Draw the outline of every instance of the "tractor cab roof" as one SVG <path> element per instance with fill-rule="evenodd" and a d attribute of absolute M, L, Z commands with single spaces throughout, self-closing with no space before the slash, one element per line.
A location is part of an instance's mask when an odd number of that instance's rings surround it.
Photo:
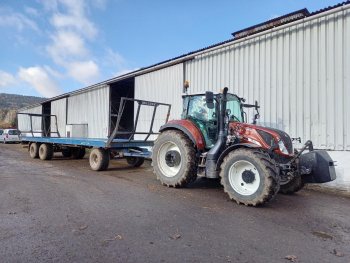
<path fill-rule="evenodd" d="M 205 96 L 206 92 L 204 91 L 200 91 L 198 92 L 197 92 L 189 94 L 183 93 L 182 96 L 183 98 L 187 97 L 200 96 Z M 239 100 L 243 99 L 241 98 L 235 94 L 231 93 L 227 93 L 227 95 L 229 95 L 237 97 L 238 101 Z M 219 92 L 214 92 L 214 96 L 220 95 L 223 93 Z"/>

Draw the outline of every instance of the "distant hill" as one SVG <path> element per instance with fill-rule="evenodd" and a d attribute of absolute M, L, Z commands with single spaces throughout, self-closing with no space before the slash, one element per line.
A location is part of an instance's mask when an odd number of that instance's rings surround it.
<path fill-rule="evenodd" d="M 11 94 L 0 93 L 0 128 L 5 128 L 14 127 L 16 122 L 16 113 L 17 109 L 18 109 L 28 106 L 32 104 L 39 103 L 45 100 L 45 98 L 30 96 L 25 96 L 21 95 Z"/>

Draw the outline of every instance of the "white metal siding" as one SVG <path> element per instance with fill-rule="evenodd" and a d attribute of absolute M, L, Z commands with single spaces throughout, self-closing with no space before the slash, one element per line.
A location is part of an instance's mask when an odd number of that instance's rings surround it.
<path fill-rule="evenodd" d="M 57 117 L 57 122 L 58 130 L 60 134 L 61 137 L 65 137 L 66 131 L 66 114 L 67 102 L 67 98 L 57 100 L 51 102 L 51 115 L 56 115 Z M 56 122 L 54 117 L 51 117 L 51 129 L 52 133 L 57 131 Z M 51 134 L 51 136 L 56 136 L 56 134 Z"/>
<path fill-rule="evenodd" d="M 181 104 L 181 96 L 183 89 L 183 63 L 176 65 L 139 76 L 135 78 L 135 98 L 138 99 L 153 101 L 157 102 L 168 103 L 172 105 L 171 114 L 169 120 L 174 119 L 178 119 L 181 113 L 181 105 L 179 108 L 178 104 Z M 140 114 L 137 132 L 138 131 L 148 131 L 152 115 L 152 109 L 149 107 L 144 107 Z M 153 131 L 158 132 L 161 125 L 165 124 L 166 113 L 167 107 L 158 107 Z M 141 138 L 143 136 L 137 136 L 137 138 Z M 136 116 L 136 109 L 135 114 Z"/>
<path fill-rule="evenodd" d="M 21 131 L 27 131 L 31 130 L 31 126 L 30 117 L 27 115 L 19 114 L 18 117 L 18 129 Z M 33 131 L 40 132 L 42 131 L 42 118 L 40 117 L 34 117 L 33 115 L 32 120 L 32 125 Z M 20 111 L 20 113 L 42 114 L 42 105 Z M 33 135 L 36 136 L 42 136 L 42 134 L 41 133 L 37 133 Z M 31 134 L 27 133 L 26 135 L 28 136 L 32 136 Z"/>
<path fill-rule="evenodd" d="M 109 116 L 109 86 L 105 85 L 100 88 L 89 91 L 68 97 L 68 107 L 67 124 L 88 124 L 88 138 L 107 138 L 108 134 Z"/>
<path fill-rule="evenodd" d="M 316 148 L 338 150 L 350 150 L 350 45 L 350 13 L 348 5 L 346 9 L 311 20 L 307 20 L 295 25 L 261 35 L 242 42 L 238 42 L 223 48 L 196 56 L 196 58 L 185 63 L 186 80 L 190 80 L 190 93 L 205 90 L 219 91 L 223 87 L 227 86 L 231 92 L 246 98 L 248 103 L 253 103 L 257 99 L 261 106 L 261 124 L 285 130 L 293 137 L 301 137 L 303 142 L 312 138 Z M 172 98 L 174 112 L 179 113 L 182 106 L 180 96 L 177 100 L 168 88 L 169 95 L 163 96 Z"/>

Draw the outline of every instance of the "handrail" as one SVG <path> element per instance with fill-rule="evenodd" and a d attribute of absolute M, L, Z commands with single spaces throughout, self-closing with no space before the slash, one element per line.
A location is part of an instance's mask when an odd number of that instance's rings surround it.
<path fill-rule="evenodd" d="M 108 148 L 109 146 L 110 148 L 111 144 L 118 134 L 119 135 L 125 135 L 130 134 L 129 139 L 128 137 L 128 142 L 130 142 L 135 134 L 143 135 L 147 135 L 143 141 L 147 141 L 150 136 L 159 134 L 158 132 L 154 132 L 153 129 L 154 121 L 157 109 L 160 106 L 164 106 L 168 107 L 167 116 L 166 114 L 165 123 L 167 123 L 170 115 L 171 105 L 169 104 L 143 100 L 124 97 L 121 97 L 118 114 L 116 125 L 111 135 L 108 139 L 106 144 Z M 119 131 L 119 127 L 123 114 L 125 107 L 125 105 L 127 101 L 131 101 L 136 102 L 138 103 L 137 112 L 135 118 L 134 126 L 132 130 L 133 131 Z M 138 132 L 136 131 L 139 118 L 139 114 L 140 112 L 141 106 L 146 106 L 153 107 L 153 111 L 152 118 L 149 130 L 146 132 Z"/>
<path fill-rule="evenodd" d="M 19 130 L 19 120 L 18 115 L 26 115 L 30 117 L 30 131 L 20 130 L 21 133 L 31 133 L 34 138 L 34 134 L 36 134 L 40 133 L 45 135 L 45 137 L 49 137 L 47 135 L 51 133 L 56 134 L 59 136 L 57 137 L 61 137 L 61 136 L 58 130 L 57 119 L 57 115 L 45 114 L 27 113 L 17 113 L 17 127 Z M 33 128 L 33 118 L 31 117 L 41 117 L 44 124 L 45 126 L 45 117 L 54 117 L 55 119 L 56 131 L 51 131 L 51 125 L 50 125 L 48 130 L 43 129 L 43 128 L 39 131 L 34 131 Z"/>

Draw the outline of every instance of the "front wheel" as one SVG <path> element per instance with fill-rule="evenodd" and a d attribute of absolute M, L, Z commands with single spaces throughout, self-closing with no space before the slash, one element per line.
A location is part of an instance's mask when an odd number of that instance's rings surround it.
<path fill-rule="evenodd" d="M 89 157 L 89 161 L 91 169 L 95 171 L 102 171 L 107 169 L 109 165 L 110 157 L 110 155 L 109 150 L 101 148 L 96 148 L 92 150 Z"/>
<path fill-rule="evenodd" d="M 279 189 L 279 179 L 277 170 L 273 160 L 269 156 L 269 155 L 259 151 L 248 149 L 239 149 L 233 151 L 226 156 L 221 166 L 221 170 L 220 174 L 221 180 L 224 190 L 229 196 L 233 200 L 240 204 L 256 206 L 266 203 L 272 199 L 277 193 Z"/>
<path fill-rule="evenodd" d="M 284 183 L 282 180 L 281 183 L 279 192 L 283 194 L 292 194 L 300 190 L 304 187 L 304 182 L 301 177 L 300 175 L 296 175 L 294 178 L 289 181 Z"/>
<path fill-rule="evenodd" d="M 160 134 L 155 142 L 153 149 L 152 162 L 154 171 L 163 185 L 175 187 L 183 187 L 196 179 L 197 163 L 196 152 L 193 144 L 186 135 L 179 131 L 171 130 L 167 130 Z"/>

